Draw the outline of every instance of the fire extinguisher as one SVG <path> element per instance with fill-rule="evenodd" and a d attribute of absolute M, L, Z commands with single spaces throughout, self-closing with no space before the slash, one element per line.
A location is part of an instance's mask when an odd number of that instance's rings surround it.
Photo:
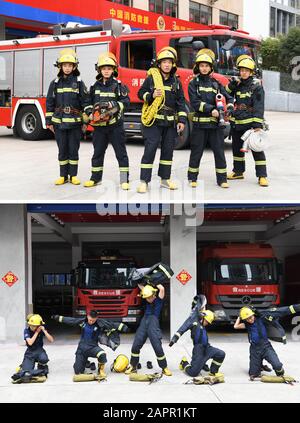
<path fill-rule="evenodd" d="M 225 116 L 227 109 L 226 100 L 224 96 L 220 93 L 219 92 L 216 96 L 216 107 L 219 113 L 219 121 L 218 126 L 221 127 L 225 127 Z"/>

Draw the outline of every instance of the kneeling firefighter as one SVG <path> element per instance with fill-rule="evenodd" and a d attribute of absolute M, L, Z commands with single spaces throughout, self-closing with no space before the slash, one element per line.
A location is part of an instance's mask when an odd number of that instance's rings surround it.
<path fill-rule="evenodd" d="M 237 319 L 234 325 L 234 329 L 246 329 L 248 333 L 248 337 L 250 344 L 250 358 L 249 375 L 251 380 L 261 376 L 262 363 L 264 359 L 270 363 L 277 376 L 283 376 L 284 372 L 283 365 L 280 361 L 274 349 L 269 340 L 269 338 L 278 342 L 286 343 L 286 337 L 284 329 L 279 323 L 279 319 L 300 312 L 300 304 L 260 311 L 258 311 L 250 307 L 245 307 L 241 308 L 239 317 Z"/>
<path fill-rule="evenodd" d="M 41 316 L 37 314 L 31 314 L 27 316 L 27 326 L 24 331 L 24 339 L 27 346 L 22 363 L 17 372 L 12 377 L 12 383 L 44 382 L 45 381 L 49 371 L 48 366 L 49 358 L 43 346 L 43 339 L 46 338 L 50 343 L 55 341 L 45 328 L 44 324 L 45 324 Z M 34 368 L 37 362 L 37 369 Z"/>
<path fill-rule="evenodd" d="M 177 189 L 176 184 L 170 180 L 172 166 L 173 152 L 177 135 L 183 132 L 186 122 L 187 116 L 185 104 L 185 100 L 182 86 L 178 76 L 176 76 L 176 68 L 177 52 L 171 47 L 164 47 L 158 54 L 155 62 L 148 72 L 148 75 L 138 93 L 138 97 L 145 102 L 142 111 L 143 134 L 145 138 L 145 147 L 144 154 L 141 161 L 140 184 L 138 188 L 138 193 L 143 193 L 147 192 L 152 175 L 153 164 L 158 146 L 161 142 L 161 148 L 158 175 L 161 179 L 161 186 L 172 190 Z"/>
<path fill-rule="evenodd" d="M 233 169 L 232 173 L 228 175 L 228 179 L 233 180 L 244 179 L 245 165 L 245 154 L 243 147 L 243 136 L 248 130 L 252 129 L 256 132 L 260 132 L 264 126 L 264 103 L 265 95 L 264 90 L 259 80 L 254 77 L 256 69 L 256 63 L 249 55 L 242 55 L 237 58 L 236 64 L 240 73 L 240 79 L 234 79 L 226 86 L 226 91 L 235 98 L 235 106 L 234 115 L 231 119 L 232 148 L 233 156 Z M 268 186 L 265 151 L 256 151 L 252 150 L 252 154 L 255 162 L 256 175 L 260 186 L 264 187 Z"/>
<path fill-rule="evenodd" d="M 185 372 L 189 376 L 194 377 L 198 376 L 208 360 L 212 359 L 209 371 L 210 371 L 209 375 L 218 377 L 223 375 L 218 372 L 225 358 L 225 352 L 210 345 L 208 341 L 208 337 L 206 329 L 208 325 L 213 323 L 215 317 L 213 312 L 209 310 L 203 310 L 203 308 L 194 307 L 193 311 L 186 321 L 183 324 L 172 338 L 168 346 L 172 347 L 186 331 L 190 330 L 192 339 L 194 344 L 191 363 L 190 364 L 184 356 L 180 363 L 179 368 Z"/>
<path fill-rule="evenodd" d="M 122 323 L 111 322 L 104 319 L 99 318 L 96 311 L 92 310 L 88 314 L 86 318 L 73 318 L 56 315 L 52 317 L 55 321 L 73 326 L 79 326 L 81 329 L 81 336 L 76 353 L 76 359 L 73 367 L 75 375 L 83 375 L 89 358 L 90 357 L 98 359 L 98 366 L 99 380 L 106 379 L 105 366 L 107 360 L 105 351 L 98 345 L 99 343 L 108 346 L 114 350 L 119 346 L 120 341 L 118 332 L 128 332 L 128 327 Z"/>
<path fill-rule="evenodd" d="M 92 170 L 90 180 L 85 182 L 84 187 L 92 187 L 101 183 L 102 179 L 105 153 L 109 143 L 111 143 L 118 161 L 120 174 L 120 185 L 123 190 L 129 190 L 129 162 L 126 145 L 123 116 L 124 112 L 128 107 L 130 103 L 127 87 L 121 81 L 117 79 L 118 73 L 118 65 L 117 60 L 113 53 L 103 53 L 99 57 L 95 66 L 98 73 L 96 77 L 96 81 L 90 89 L 90 95 L 91 105 L 85 108 L 85 113 L 89 115 L 91 121 L 90 124 L 94 127 L 93 138 L 94 153 L 92 159 Z"/>
<path fill-rule="evenodd" d="M 53 132 L 57 143 L 59 152 L 58 157 L 60 168 L 60 176 L 55 182 L 56 185 L 61 185 L 67 182 L 70 175 L 70 182 L 75 185 L 79 185 L 80 181 L 77 177 L 80 141 L 82 136 L 82 130 L 84 126 L 83 110 L 89 103 L 89 96 L 85 85 L 81 79 L 78 67 L 78 59 L 74 50 L 70 49 L 65 49 L 60 52 L 59 57 L 55 65 L 59 70 L 57 78 L 51 82 L 48 90 L 46 102 L 46 120 L 47 128 Z"/>
<path fill-rule="evenodd" d="M 197 54 L 193 70 L 195 77 L 190 81 L 188 89 L 190 102 L 194 111 L 192 119 L 193 123 L 193 129 L 191 139 L 191 149 L 188 172 L 188 179 L 191 187 L 196 188 L 200 162 L 205 148 L 208 144 L 213 151 L 215 163 L 215 168 L 217 183 L 221 188 L 228 188 L 226 161 L 224 151 L 224 135 L 223 131 L 224 119 L 220 119 L 221 112 L 217 107 L 217 99 L 220 97 L 225 104 L 222 103 L 222 110 L 225 109 L 227 102 L 227 113 L 233 113 L 233 98 L 228 94 L 223 86 L 215 79 L 210 75 L 213 74 L 215 58 L 214 52 L 208 49 L 201 49 Z"/>
<path fill-rule="evenodd" d="M 137 284 L 141 290 L 141 297 L 145 300 L 144 309 L 144 315 L 136 332 L 133 344 L 131 350 L 130 366 L 125 373 L 127 374 L 136 373 L 140 355 L 140 351 L 148 337 L 155 352 L 158 364 L 161 369 L 163 374 L 167 376 L 173 376 L 167 365 L 167 361 L 162 346 L 162 334 L 159 321 L 165 295 L 165 289 L 162 283 L 171 278 L 174 273 L 170 267 L 162 263 L 159 263 L 147 269 L 137 269 L 133 275 L 132 273 L 132 281 L 141 281 Z"/>

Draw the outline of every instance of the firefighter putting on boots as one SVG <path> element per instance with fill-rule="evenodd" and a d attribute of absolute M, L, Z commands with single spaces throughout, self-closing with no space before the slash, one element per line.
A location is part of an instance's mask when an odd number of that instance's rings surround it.
<path fill-rule="evenodd" d="M 250 307 L 245 307 L 241 308 L 239 317 L 237 319 L 234 325 L 234 329 L 246 329 L 248 333 L 248 337 L 250 345 L 250 357 L 249 372 L 250 380 L 254 380 L 261 377 L 261 374 L 263 359 L 270 363 L 280 382 L 285 376 L 283 365 L 280 361 L 277 354 L 274 349 L 269 340 L 269 338 L 278 342 L 286 343 L 286 337 L 285 332 L 279 321 L 281 318 L 292 315 L 300 311 L 300 304 L 260 311 L 258 311 Z M 272 376 L 270 381 L 276 381 Z M 270 380 L 264 380 L 267 382 Z"/>
<path fill-rule="evenodd" d="M 122 323 L 111 322 L 98 317 L 98 313 L 93 310 L 88 313 L 87 317 L 79 318 L 66 317 L 57 315 L 51 317 L 58 322 L 73 326 L 79 326 L 81 329 L 81 337 L 75 354 L 76 356 L 75 362 L 73 367 L 75 374 L 73 380 L 75 382 L 79 382 L 96 380 L 101 381 L 106 379 L 105 364 L 107 361 L 106 352 L 97 344 L 102 344 L 108 346 L 114 350 L 119 346 L 120 342 L 119 332 L 127 333 L 128 329 L 127 326 Z M 97 358 L 98 362 L 98 375 L 84 373 L 87 366 L 91 366 L 88 361 L 89 358 Z"/>
<path fill-rule="evenodd" d="M 89 117 L 91 126 L 94 128 L 93 139 L 94 153 L 92 159 L 91 175 L 90 180 L 85 182 L 84 187 L 92 187 L 100 183 L 102 180 L 105 152 L 110 141 L 112 145 L 119 165 L 120 179 L 120 185 L 123 190 L 129 190 L 129 162 L 125 142 L 125 136 L 123 120 L 123 112 L 128 108 L 130 101 L 128 94 L 128 90 L 120 81 L 115 78 L 118 76 L 118 66 L 116 58 L 112 53 L 103 53 L 99 57 L 95 66 L 98 73 L 97 80 L 90 90 L 90 100 L 91 104 L 85 108 L 85 112 Z"/>
<path fill-rule="evenodd" d="M 83 82 L 80 77 L 80 73 L 78 69 L 78 60 L 75 51 L 71 49 L 66 49 L 61 51 L 56 64 L 59 70 L 57 78 L 51 82 L 48 91 L 46 103 L 46 118 L 47 128 L 54 133 L 58 147 L 59 152 L 58 156 L 60 171 L 60 177 L 55 181 L 55 185 L 62 185 L 69 181 L 75 185 L 81 184 L 77 176 L 79 156 L 78 155 L 83 128 L 82 113 L 84 109 L 89 103 L 89 98 L 87 90 Z"/>
<path fill-rule="evenodd" d="M 43 347 L 44 339 L 45 337 L 51 344 L 54 340 L 45 327 L 45 323 L 40 315 L 36 314 L 31 314 L 27 316 L 27 326 L 24 331 L 24 340 L 27 346 L 22 363 L 17 370 L 17 371 L 12 377 L 12 383 L 18 384 L 21 383 L 38 383 L 45 382 L 49 371 L 48 365 L 49 359 L 47 353 Z"/>

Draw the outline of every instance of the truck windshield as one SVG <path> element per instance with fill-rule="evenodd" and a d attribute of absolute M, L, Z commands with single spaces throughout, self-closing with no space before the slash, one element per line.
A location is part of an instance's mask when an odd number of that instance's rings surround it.
<path fill-rule="evenodd" d="M 98 266 L 100 267 L 89 267 L 84 269 L 82 273 L 82 280 L 79 280 L 78 287 L 83 288 L 93 289 L 104 288 L 112 289 L 121 288 L 133 288 L 132 284 L 128 281 L 128 277 L 130 272 L 132 268 L 130 267 Z"/>
<path fill-rule="evenodd" d="M 255 41 L 242 38 L 231 38 L 224 36 L 213 37 L 216 43 L 217 63 L 217 72 L 224 75 L 238 75 L 239 73 L 236 67 L 236 59 L 241 55 L 248 55 L 252 57 L 257 63 L 258 56 L 258 52 L 259 44 L 254 42 Z"/>
<path fill-rule="evenodd" d="M 275 261 L 271 259 L 262 261 L 250 259 L 246 261 L 227 260 L 215 264 L 214 275 L 213 281 L 219 284 L 275 284 L 278 282 Z"/>

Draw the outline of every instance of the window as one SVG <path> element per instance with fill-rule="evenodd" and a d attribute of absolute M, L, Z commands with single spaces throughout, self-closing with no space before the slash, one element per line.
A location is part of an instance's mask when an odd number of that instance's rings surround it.
<path fill-rule="evenodd" d="M 192 41 L 198 41 L 202 41 L 203 42 L 205 47 L 207 48 L 208 46 L 208 38 L 202 37 L 203 38 L 197 37 L 192 37 L 194 38 L 190 41 L 186 42 L 183 43 L 179 41 L 182 40 L 178 38 L 171 41 L 171 45 L 176 49 L 178 56 L 177 66 L 182 68 L 191 69 L 193 68 L 195 57 L 195 56 L 197 52 L 198 51 L 193 49 L 192 45 Z"/>
<path fill-rule="evenodd" d="M 76 47 L 76 52 L 78 56 L 79 64 L 80 75 L 82 79 L 88 88 L 96 82 L 96 76 L 97 74 L 95 69 L 95 65 L 97 62 L 98 56 L 102 53 L 108 51 L 108 46 L 105 42 L 101 44 L 93 45 L 89 45 Z"/>
<path fill-rule="evenodd" d="M 225 11 L 220 11 L 220 24 L 224 25 L 228 25 L 229 27 L 233 27 L 238 28 L 238 15 L 233 14 Z"/>
<path fill-rule="evenodd" d="M 37 49 L 38 50 L 16 51 L 15 54 L 15 77 L 14 96 L 19 97 L 36 97 L 41 95 L 42 88 L 41 85 L 41 51 Z"/>
<path fill-rule="evenodd" d="M 150 40 L 125 41 L 121 43 L 121 50 L 120 65 L 127 68 L 134 69 L 144 70 L 148 70 L 155 55 L 155 50 L 154 48 L 155 44 L 154 40 L 148 39 Z"/>
<path fill-rule="evenodd" d="M 271 37 L 275 37 L 276 33 L 276 9 L 272 7 L 271 6 L 270 17 L 270 35 Z"/>
<path fill-rule="evenodd" d="M 8 52 L 4 52 L 0 53 L 0 107 L 8 107 L 10 106 L 11 96 L 11 89 L 12 67 L 12 53 Z"/>
<path fill-rule="evenodd" d="M 149 11 L 164 15 L 169 16 L 176 18 L 178 15 L 178 0 L 149 0 Z"/>
<path fill-rule="evenodd" d="M 257 259 L 248 259 L 244 262 L 240 262 L 236 259 L 229 259 L 215 264 L 215 276 L 214 280 L 218 283 L 223 284 L 268 284 L 277 283 L 277 275 L 275 261 L 270 259 L 271 260 L 260 261 Z"/>
<path fill-rule="evenodd" d="M 108 0 L 114 3 L 121 4 L 127 6 L 132 6 L 132 0 Z"/>
<path fill-rule="evenodd" d="M 62 273 L 47 273 L 43 274 L 43 285 L 44 287 L 55 286 L 70 286 L 71 284 L 71 276 L 70 274 Z"/>
<path fill-rule="evenodd" d="M 190 3 L 189 9 L 190 7 L 190 15 L 189 13 L 190 19 L 188 19 L 192 22 L 208 25 L 212 23 L 212 8 L 195 2 L 190 0 L 189 5 Z"/>

